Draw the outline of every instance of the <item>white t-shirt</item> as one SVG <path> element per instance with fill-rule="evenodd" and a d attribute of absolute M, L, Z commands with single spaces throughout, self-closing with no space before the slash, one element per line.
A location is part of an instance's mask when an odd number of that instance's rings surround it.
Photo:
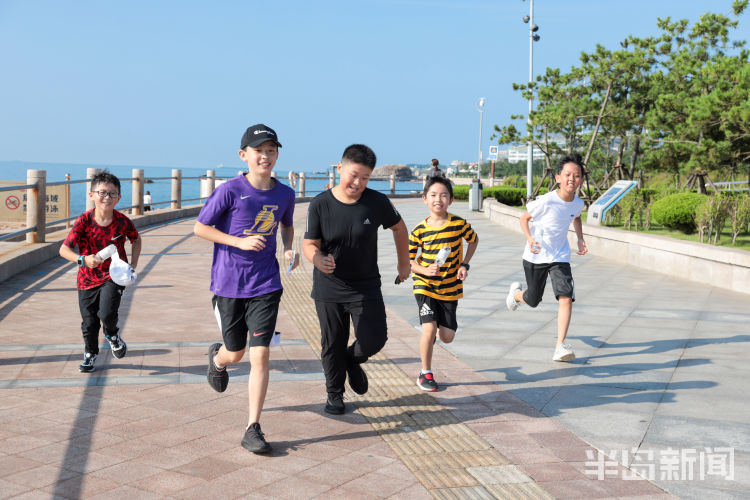
<path fill-rule="evenodd" d="M 532 253 L 527 243 L 524 250 L 523 259 L 529 262 L 539 264 L 557 262 L 570 262 L 570 247 L 567 236 L 570 225 L 575 218 L 579 217 L 584 206 L 584 202 L 576 196 L 570 203 L 561 199 L 556 190 L 539 197 L 535 200 L 527 204 L 527 210 L 532 218 L 530 226 L 532 236 L 541 244 L 541 250 L 536 254 Z"/>

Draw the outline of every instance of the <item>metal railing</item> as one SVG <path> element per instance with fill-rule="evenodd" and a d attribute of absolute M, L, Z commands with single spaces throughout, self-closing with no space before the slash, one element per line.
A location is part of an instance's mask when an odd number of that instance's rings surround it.
<path fill-rule="evenodd" d="M 717 189 L 725 191 L 739 191 L 750 190 L 750 183 L 746 180 L 744 181 L 737 181 L 715 182 L 712 183 L 718 188 Z"/>
<path fill-rule="evenodd" d="M 26 190 L 26 228 L 0 235 L 0 241 L 13 239 L 26 234 L 26 243 L 44 243 L 48 228 L 63 224 L 70 228 L 70 222 L 78 218 L 80 214 L 70 216 L 70 185 L 87 183 L 86 194 L 90 191 L 90 180 L 102 170 L 94 168 L 87 168 L 87 179 L 70 180 L 70 176 L 66 175 L 66 181 L 46 182 L 46 170 L 27 170 L 27 184 L 23 184 L 0 187 L 0 191 Z M 180 209 L 183 203 L 194 202 L 204 202 L 213 191 L 217 180 L 223 181 L 230 178 L 224 177 L 216 177 L 215 170 L 207 170 L 206 174 L 192 177 L 183 177 L 181 169 L 172 169 L 172 176 L 146 178 L 143 169 L 133 169 L 131 178 L 119 178 L 122 183 L 130 182 L 132 193 L 130 206 L 118 207 L 119 212 L 129 211 L 130 215 L 144 215 L 144 184 L 153 181 L 171 181 L 171 195 L 169 200 L 150 202 L 149 206 L 169 205 L 173 209 Z M 64 213 L 65 217 L 51 221 L 46 220 L 47 186 L 66 186 L 66 205 Z M 331 171 L 327 177 L 308 177 L 305 172 L 301 172 L 294 178 L 293 187 L 297 196 L 303 198 L 320 192 L 307 190 L 307 180 L 329 180 L 324 190 L 336 185 L 336 175 Z M 199 197 L 182 199 L 182 186 L 184 180 L 199 180 Z M 389 191 L 391 195 L 397 194 L 395 174 L 388 177 L 371 177 L 372 181 L 389 181 Z M 86 211 L 94 207 L 93 200 L 86 195 Z M 416 190 L 401 190 L 412 192 Z"/>

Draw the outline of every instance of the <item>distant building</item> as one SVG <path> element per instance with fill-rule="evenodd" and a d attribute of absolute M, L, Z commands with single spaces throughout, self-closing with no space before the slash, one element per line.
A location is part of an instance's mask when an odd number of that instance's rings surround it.
<path fill-rule="evenodd" d="M 508 149 L 508 159 L 509 163 L 528 162 L 528 145 L 523 145 L 521 146 L 515 146 Z M 542 151 L 537 146 L 533 146 L 533 160 L 539 160 L 544 159 L 544 155 Z"/>
<path fill-rule="evenodd" d="M 510 147 L 507 151 L 507 157 L 509 162 L 512 163 L 524 162 L 528 161 L 528 145 L 526 144 Z M 567 146 L 565 138 L 561 136 L 553 136 L 549 138 L 549 142 L 557 144 L 561 149 L 565 150 Z M 534 160 L 541 160 L 545 158 L 544 154 L 540 148 L 534 145 L 532 156 Z"/>

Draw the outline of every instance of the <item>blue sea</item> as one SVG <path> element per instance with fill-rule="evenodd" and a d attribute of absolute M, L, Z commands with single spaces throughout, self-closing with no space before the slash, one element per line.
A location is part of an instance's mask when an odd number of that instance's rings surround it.
<path fill-rule="evenodd" d="M 27 170 L 45 170 L 47 182 L 65 181 L 65 174 L 70 174 L 72 180 L 85 180 L 87 168 L 95 168 L 106 169 L 120 178 L 122 182 L 122 198 L 117 207 L 127 207 L 131 205 L 132 191 L 129 181 L 122 181 L 132 177 L 132 169 L 143 169 L 146 179 L 171 176 L 172 167 L 126 166 L 93 164 L 72 164 L 8 161 L 0 161 L 0 180 L 19 181 L 20 185 L 26 183 Z M 195 168 L 182 168 L 182 199 L 198 198 L 200 194 L 199 176 L 205 175 L 207 169 Z M 155 208 L 166 208 L 168 204 L 157 204 L 171 200 L 171 179 L 153 181 L 145 185 L 144 191 L 150 191 Z M 328 183 L 328 173 L 318 173 L 306 172 L 306 196 L 313 196 L 321 192 Z M 85 209 L 86 198 L 85 183 L 71 185 L 71 215 L 82 213 Z M 422 182 L 396 182 L 396 194 L 404 194 L 421 191 Z M 239 174 L 241 168 L 220 167 L 214 169 L 218 178 L 230 178 Z M 390 181 L 371 180 L 367 186 L 378 191 L 390 193 Z M 278 179 L 288 186 L 288 171 L 279 169 L 276 173 Z M 184 205 L 197 204 L 194 202 L 184 202 Z"/>

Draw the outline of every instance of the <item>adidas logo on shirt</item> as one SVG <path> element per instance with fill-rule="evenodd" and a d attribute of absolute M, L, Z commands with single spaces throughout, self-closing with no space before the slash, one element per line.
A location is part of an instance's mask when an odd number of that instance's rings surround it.
<path fill-rule="evenodd" d="M 365 224 L 371 224 L 369 220 L 369 218 L 366 218 L 364 222 L 362 223 Z"/>
<path fill-rule="evenodd" d="M 433 312 L 430 307 L 426 304 L 423 304 L 420 310 L 420 316 L 429 316 L 433 314 Z"/>

